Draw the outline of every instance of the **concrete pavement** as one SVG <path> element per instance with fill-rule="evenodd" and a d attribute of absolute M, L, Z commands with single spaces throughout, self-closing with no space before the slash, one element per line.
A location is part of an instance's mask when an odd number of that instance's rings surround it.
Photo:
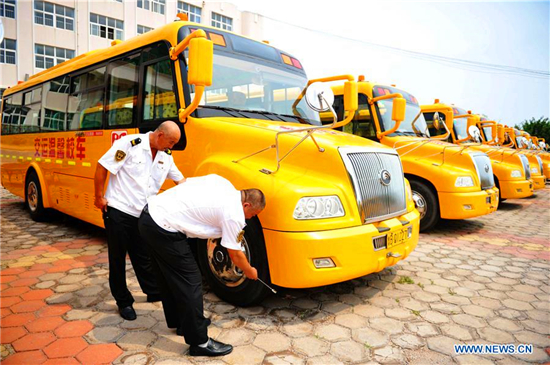
<path fill-rule="evenodd" d="M 101 364 L 106 363 L 129 364 L 214 363 L 243 364 L 327 364 L 331 363 L 491 364 L 544 363 L 550 360 L 550 189 L 546 188 L 529 199 L 505 201 L 495 214 L 465 221 L 446 221 L 433 232 L 421 235 L 419 245 L 409 258 L 390 269 L 355 280 L 327 287 L 299 290 L 282 289 L 255 308 L 237 308 L 221 301 L 212 293 L 205 293 L 205 314 L 213 319 L 208 335 L 236 346 L 232 354 L 216 359 L 187 357 L 184 339 L 166 327 L 160 303 L 146 303 L 128 261 L 128 282 L 136 300 L 137 321 L 125 321 L 119 316 L 108 287 L 107 249 L 103 230 L 72 218 L 61 216 L 46 223 L 34 223 L 20 200 L 1 188 L 0 203 L 1 213 L 0 328 L 2 364 Z M 456 355 L 453 344 L 491 344 L 533 344 L 533 354 L 497 355 Z"/>

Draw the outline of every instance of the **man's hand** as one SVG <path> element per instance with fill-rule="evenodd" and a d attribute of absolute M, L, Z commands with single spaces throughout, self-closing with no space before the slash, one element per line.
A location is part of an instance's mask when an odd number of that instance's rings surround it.
<path fill-rule="evenodd" d="M 94 204 L 95 206 L 103 212 L 105 212 L 107 209 L 108 200 L 104 197 L 96 197 Z"/>
<path fill-rule="evenodd" d="M 257 270 L 251 266 L 243 252 L 240 250 L 227 249 L 229 254 L 230 258 L 234 264 L 242 270 L 246 276 L 248 278 L 252 280 L 258 280 L 258 275 Z"/>
<path fill-rule="evenodd" d="M 250 267 L 247 271 L 245 271 L 246 278 L 253 280 L 257 280 L 258 278 L 258 276 L 257 269 L 251 266 Z"/>

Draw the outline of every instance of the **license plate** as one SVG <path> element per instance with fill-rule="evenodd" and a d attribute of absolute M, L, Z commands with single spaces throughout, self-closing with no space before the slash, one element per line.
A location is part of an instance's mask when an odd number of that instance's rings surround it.
<path fill-rule="evenodd" d="M 390 248 L 397 245 L 401 244 L 405 242 L 409 236 L 409 230 L 412 228 L 408 227 L 397 231 L 391 232 L 387 234 L 387 248 Z"/>

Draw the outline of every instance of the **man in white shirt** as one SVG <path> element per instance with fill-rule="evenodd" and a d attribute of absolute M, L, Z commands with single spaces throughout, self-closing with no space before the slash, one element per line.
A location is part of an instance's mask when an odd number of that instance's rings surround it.
<path fill-rule="evenodd" d="M 236 190 L 229 181 L 217 175 L 208 175 L 187 179 L 185 184 L 177 186 L 149 199 L 139 219 L 139 230 L 152 256 L 153 264 L 161 290 L 164 313 L 169 327 L 177 326 L 178 333 L 184 336 L 186 343 L 190 345 L 189 354 L 193 356 L 215 356 L 226 355 L 232 351 L 232 346 L 208 338 L 207 331 L 209 320 L 205 318 L 203 313 L 202 280 L 200 271 L 187 241 L 187 237 L 204 239 L 222 237 L 221 245 L 226 248 L 233 263 L 243 271 L 248 279 L 258 280 L 257 270 L 251 266 L 241 248 L 241 242 L 244 235 L 245 219 L 251 219 L 265 208 L 265 197 L 259 189 Z"/>
<path fill-rule="evenodd" d="M 149 197 L 157 194 L 167 177 L 179 184 L 186 180 L 175 164 L 170 150 L 179 140 L 181 132 L 177 124 L 171 120 L 163 123 L 153 132 L 125 136 L 116 141 L 98 162 L 94 180 L 95 192 L 95 206 L 102 211 L 107 234 L 109 263 L 109 281 L 111 292 L 116 301 L 121 316 L 127 320 L 135 320 L 137 316 L 132 306 L 134 299 L 126 285 L 126 254 L 128 253 L 138 281 L 149 302 L 160 301 L 160 292 L 152 271 L 151 259 L 147 253 L 138 232 L 138 218 Z M 103 194 L 106 179 L 110 172 L 110 177 L 105 196 Z"/>

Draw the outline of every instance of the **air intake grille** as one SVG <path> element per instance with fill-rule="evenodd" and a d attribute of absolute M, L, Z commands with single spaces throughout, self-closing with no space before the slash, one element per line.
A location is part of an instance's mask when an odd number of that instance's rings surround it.
<path fill-rule="evenodd" d="M 339 149 L 353 184 L 359 210 L 364 223 L 378 221 L 392 217 L 397 216 L 406 212 L 406 197 L 403 172 L 401 162 L 399 157 L 396 153 L 383 151 L 384 152 L 364 152 L 358 149 L 347 149 L 343 148 Z"/>
<path fill-rule="evenodd" d="M 483 154 L 477 154 L 472 156 L 478 175 L 481 185 L 483 190 L 492 188 L 495 184 L 494 181 L 494 177 L 492 168 L 491 161 L 487 155 Z"/>

